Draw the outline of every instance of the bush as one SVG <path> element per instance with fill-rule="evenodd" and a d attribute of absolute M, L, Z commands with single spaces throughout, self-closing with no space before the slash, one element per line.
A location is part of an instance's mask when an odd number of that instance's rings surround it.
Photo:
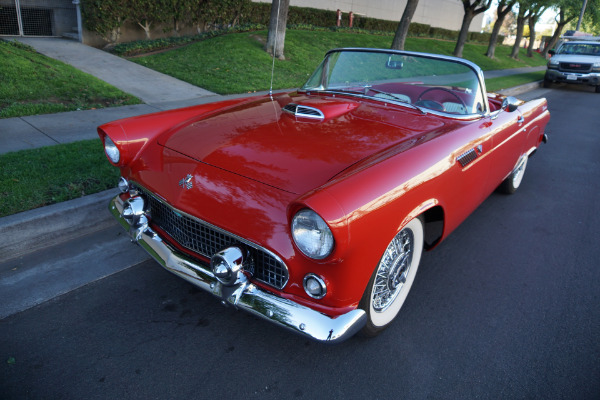
<path fill-rule="evenodd" d="M 458 36 L 458 32 L 456 31 L 451 30 L 447 29 L 434 27 L 430 27 L 428 36 L 432 38 L 451 40 L 456 40 Z"/>
<path fill-rule="evenodd" d="M 82 0 L 82 13 L 84 25 L 86 28 L 97 33 L 107 41 L 113 43 L 119 40 L 120 29 L 128 15 L 127 3 L 119 0 Z"/>
<path fill-rule="evenodd" d="M 150 40 L 139 40 L 115 45 L 110 51 L 120 56 L 133 56 L 139 54 L 157 51 L 200 41 L 224 34 L 233 33 L 245 32 L 266 29 L 265 25 L 255 24 L 248 24 L 248 25 L 232 27 L 217 30 L 207 31 L 196 35 L 186 36 L 175 36 Z"/>
<path fill-rule="evenodd" d="M 376 31 L 380 31 L 395 32 L 398 25 L 398 21 L 391 21 L 383 20 L 361 16 L 360 15 L 355 17 L 353 26 L 357 28 Z"/>
<path fill-rule="evenodd" d="M 271 3 L 255 3 L 248 0 L 205 0 L 199 3 L 192 0 L 181 1 L 165 0 L 170 6 L 154 18 L 157 21 L 174 20 L 175 31 L 179 22 L 191 26 L 197 26 L 199 31 L 205 30 L 204 34 L 166 39 L 137 41 L 115 47 L 114 52 L 120 55 L 130 55 L 157 50 L 184 44 L 229 32 L 239 32 L 251 30 L 253 26 L 262 29 L 269 24 Z M 288 17 L 288 26 L 293 28 L 307 30 L 329 29 L 360 33 L 366 32 L 379 35 L 389 35 L 394 33 L 398 26 L 398 21 L 390 21 L 355 15 L 353 28 L 349 28 L 349 14 L 344 12 L 341 27 L 336 26 L 336 11 L 290 6 Z M 83 5 L 86 27 L 98 33 L 110 42 L 114 42 L 120 27 L 126 18 L 133 19 L 133 15 L 122 0 L 83 0 Z M 447 40 L 457 40 L 458 31 L 434 27 L 426 24 L 410 23 L 408 35 L 414 37 L 428 37 Z M 470 32 L 467 41 L 481 43 L 489 43 L 490 33 Z M 189 12 L 178 11 L 172 9 L 179 6 L 187 8 Z M 498 42 L 502 43 L 504 37 L 499 37 Z M 136 0 L 143 3 L 150 0 Z M 232 31 L 227 29 L 239 27 Z M 177 21 L 182 17 L 184 21 Z"/>
<path fill-rule="evenodd" d="M 336 26 L 336 11 L 314 9 L 312 8 L 290 7 L 288 15 L 288 24 L 305 24 L 324 27 Z"/>
<path fill-rule="evenodd" d="M 430 25 L 426 24 L 414 23 L 414 22 L 409 25 L 408 35 L 411 36 L 421 37 L 429 35 L 429 31 L 431 27 Z"/>

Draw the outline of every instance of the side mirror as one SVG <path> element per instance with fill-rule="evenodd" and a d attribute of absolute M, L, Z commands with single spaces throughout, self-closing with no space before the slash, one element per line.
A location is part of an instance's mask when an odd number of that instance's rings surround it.
<path fill-rule="evenodd" d="M 520 102 L 519 100 L 512 96 L 509 96 L 504 99 L 502 103 L 501 108 L 503 111 L 509 112 L 513 112 L 517 109 Z"/>
<path fill-rule="evenodd" d="M 555 49 L 552 49 L 547 52 L 552 56 L 554 56 L 556 53 Z"/>

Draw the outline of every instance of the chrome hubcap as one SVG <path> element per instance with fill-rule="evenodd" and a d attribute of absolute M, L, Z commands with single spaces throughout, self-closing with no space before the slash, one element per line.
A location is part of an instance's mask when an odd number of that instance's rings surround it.
<path fill-rule="evenodd" d="M 387 248 L 382 259 L 379 264 L 374 284 L 374 292 L 372 298 L 372 305 L 374 310 L 378 312 L 385 311 L 393 302 L 401 291 L 410 269 L 414 247 L 414 237 L 412 231 L 408 229 L 405 229 L 396 235 Z"/>

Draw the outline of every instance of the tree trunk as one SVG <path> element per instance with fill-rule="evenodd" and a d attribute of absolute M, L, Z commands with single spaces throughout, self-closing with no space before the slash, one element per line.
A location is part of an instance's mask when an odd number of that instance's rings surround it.
<path fill-rule="evenodd" d="M 515 3 L 511 2 L 505 5 L 503 0 L 498 4 L 497 13 L 497 19 L 492 30 L 486 56 L 490 58 L 494 58 L 497 42 L 500 30 L 505 19 L 508 14 L 511 10 Z"/>
<path fill-rule="evenodd" d="M 179 36 L 179 32 L 180 28 L 178 19 L 177 18 L 173 18 L 173 35 L 177 37 Z"/>
<path fill-rule="evenodd" d="M 392 44 L 391 49 L 404 50 L 405 41 L 407 37 L 410 23 L 415 12 L 418 4 L 419 0 L 408 0 L 406 5 L 402 16 L 396 31 L 394 39 Z"/>
<path fill-rule="evenodd" d="M 565 26 L 575 18 L 575 14 L 569 18 L 565 19 L 564 11 L 561 9 L 559 12 L 559 19 L 557 22 L 557 27 L 553 35 L 547 45 L 542 52 L 541 55 L 546 58 L 550 49 L 554 48 L 560 37 Z"/>
<path fill-rule="evenodd" d="M 535 44 L 536 34 L 535 30 L 535 26 L 540 16 L 543 11 L 543 8 L 536 13 L 530 12 L 529 24 L 530 34 L 530 38 L 529 45 L 527 51 L 527 56 L 529 57 L 533 57 L 533 53 Z"/>
<path fill-rule="evenodd" d="M 265 46 L 265 50 L 279 59 L 284 59 L 284 46 L 287 20 L 290 0 L 273 0 L 272 3 L 270 20 L 267 41 Z"/>
<path fill-rule="evenodd" d="M 141 22 L 137 22 L 140 27 L 144 30 L 147 41 L 151 39 L 150 27 L 151 29 L 151 24 L 146 20 L 143 25 Z"/>
<path fill-rule="evenodd" d="M 542 52 L 541 55 L 545 58 L 546 58 L 550 49 L 554 48 L 559 39 L 563 29 L 566 24 L 567 23 L 563 24 L 559 23 L 557 26 L 553 35 Z"/>
<path fill-rule="evenodd" d="M 474 11 L 470 8 L 465 8 L 465 14 L 463 18 L 461 29 L 459 35 L 453 54 L 456 57 L 462 57 L 463 50 L 468 38 L 468 33 L 469 27 L 475 15 Z"/>
<path fill-rule="evenodd" d="M 528 19 L 528 15 L 526 11 L 522 11 L 520 7 L 519 12 L 517 19 L 517 30 L 515 42 L 513 46 L 512 51 L 510 55 L 511 58 L 518 59 L 520 44 L 523 38 L 523 33 L 525 24 Z"/>
<path fill-rule="evenodd" d="M 454 56 L 458 57 L 462 57 L 462 53 L 465 45 L 468 39 L 469 27 L 474 17 L 479 14 L 485 11 L 490 7 L 492 0 L 474 0 L 473 4 L 471 4 L 471 0 L 462 0 L 463 4 L 464 14 L 460 32 L 453 54 Z"/>

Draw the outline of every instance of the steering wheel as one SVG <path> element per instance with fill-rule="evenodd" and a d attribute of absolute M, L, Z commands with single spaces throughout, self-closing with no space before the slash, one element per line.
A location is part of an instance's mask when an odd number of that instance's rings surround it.
<path fill-rule="evenodd" d="M 432 101 L 440 105 L 442 104 L 434 100 L 422 100 L 422 97 L 427 93 L 431 91 L 437 90 L 446 92 L 450 94 L 458 100 L 460 104 L 464 107 L 465 113 L 467 109 L 467 107 L 465 103 L 456 93 L 448 89 L 441 87 L 432 87 L 428 89 L 427 89 L 420 94 L 416 102 L 423 101 L 423 102 L 428 101 L 426 102 Z M 442 111 L 444 109 L 443 105 L 442 107 Z"/>

